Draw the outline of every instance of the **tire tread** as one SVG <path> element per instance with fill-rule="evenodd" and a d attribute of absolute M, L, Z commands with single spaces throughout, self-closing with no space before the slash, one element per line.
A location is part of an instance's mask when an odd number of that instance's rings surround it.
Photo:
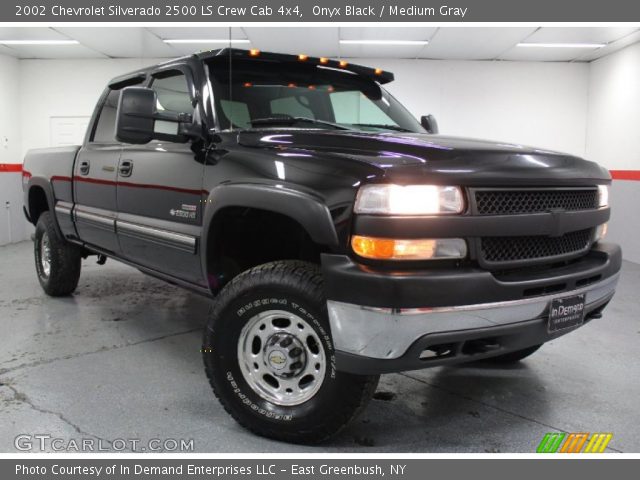
<path fill-rule="evenodd" d="M 290 432 L 268 427 L 239 414 L 231 405 L 229 399 L 219 390 L 213 371 L 205 361 L 207 377 L 215 395 L 223 407 L 241 426 L 258 435 L 294 443 L 313 444 L 322 442 L 337 433 L 361 413 L 374 393 L 378 383 L 379 376 L 354 376 L 356 381 L 349 382 L 347 388 L 341 390 L 341 397 L 344 402 L 341 408 L 337 409 L 331 417 L 318 422 L 311 428 Z M 266 284 L 276 284 L 305 292 L 316 305 L 321 305 L 326 312 L 326 303 L 322 286 L 323 280 L 319 268 L 315 265 L 296 260 L 270 262 L 253 268 L 235 277 L 221 292 L 213 308 L 210 318 L 214 319 L 221 315 L 229 302 Z M 210 322 L 205 333 L 204 345 L 207 345 L 207 335 L 214 332 Z"/>
<path fill-rule="evenodd" d="M 78 285 L 81 269 L 81 252 L 80 248 L 66 241 L 59 235 L 50 212 L 46 211 L 42 213 L 38 219 L 34 244 L 36 264 L 36 269 L 40 283 L 44 291 L 50 296 L 56 297 L 67 296 L 74 292 Z M 41 273 L 39 263 L 39 239 L 45 231 L 48 235 L 51 252 L 51 270 L 48 279 Z"/>

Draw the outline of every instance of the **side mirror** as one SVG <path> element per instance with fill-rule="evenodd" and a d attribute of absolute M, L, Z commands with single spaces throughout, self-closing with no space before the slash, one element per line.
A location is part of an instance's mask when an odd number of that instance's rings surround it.
<path fill-rule="evenodd" d="M 164 140 L 174 142 L 186 142 L 193 130 L 191 114 L 185 113 L 161 112 L 157 110 L 157 95 L 154 90 L 144 87 L 126 87 L 121 91 L 118 104 L 116 123 L 116 140 L 132 144 L 145 144 L 154 139 Z"/>
<path fill-rule="evenodd" d="M 433 134 L 438 134 L 439 130 L 437 121 L 433 115 L 429 114 L 430 115 L 422 116 L 420 122 L 422 126 L 428 133 Z"/>

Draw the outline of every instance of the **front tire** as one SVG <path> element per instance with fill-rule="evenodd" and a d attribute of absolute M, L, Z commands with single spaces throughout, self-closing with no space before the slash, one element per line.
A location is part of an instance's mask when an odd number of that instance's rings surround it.
<path fill-rule="evenodd" d="M 75 291 L 80 277 L 82 253 L 79 247 L 67 242 L 59 235 L 49 211 L 41 213 L 36 226 L 34 244 L 35 262 L 38 279 L 45 293 L 54 297 L 69 295 Z"/>
<path fill-rule="evenodd" d="M 319 269 L 314 265 L 298 261 L 279 261 L 256 267 L 238 276 L 220 293 L 204 333 L 203 352 L 206 373 L 215 394 L 227 412 L 241 425 L 259 435 L 293 443 L 317 443 L 335 434 L 359 414 L 375 391 L 379 376 L 360 376 L 336 371 L 335 357 Z"/>

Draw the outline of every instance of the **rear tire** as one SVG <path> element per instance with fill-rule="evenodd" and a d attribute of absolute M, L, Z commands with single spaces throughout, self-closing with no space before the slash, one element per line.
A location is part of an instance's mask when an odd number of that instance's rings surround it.
<path fill-rule="evenodd" d="M 320 271 L 315 265 L 297 261 L 279 261 L 258 266 L 241 274 L 223 289 L 218 298 L 204 333 L 203 356 L 206 373 L 215 394 L 225 409 L 240 425 L 261 436 L 294 443 L 318 443 L 337 433 L 363 410 L 376 388 L 379 376 L 360 376 L 337 371 Z"/>
<path fill-rule="evenodd" d="M 537 345 L 523 349 L 508 353 L 494 357 L 489 358 L 484 361 L 496 364 L 511 364 L 516 363 L 531 355 L 537 351 L 542 345 Z"/>
<path fill-rule="evenodd" d="M 54 297 L 70 295 L 77 287 L 80 275 L 82 254 L 80 248 L 66 241 L 59 235 L 50 212 L 46 211 L 41 214 L 37 222 L 34 241 L 35 264 L 39 281 L 45 293 Z"/>

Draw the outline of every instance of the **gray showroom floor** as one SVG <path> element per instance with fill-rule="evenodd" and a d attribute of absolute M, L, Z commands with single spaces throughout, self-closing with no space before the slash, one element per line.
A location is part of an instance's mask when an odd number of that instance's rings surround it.
<path fill-rule="evenodd" d="M 67 439 L 100 438 L 106 442 L 118 438 L 193 439 L 196 452 L 375 452 L 532 452 L 547 431 L 584 432 L 614 432 L 609 451 L 640 452 L 640 321 L 640 265 L 625 262 L 619 291 L 604 317 L 576 332 L 544 346 L 537 354 L 513 368 L 493 368 L 482 364 L 382 376 L 378 398 L 373 400 L 362 416 L 332 442 L 316 447 L 303 447 L 266 440 L 244 431 L 229 418 L 212 395 L 204 375 L 200 354 L 200 331 L 209 308 L 208 301 L 111 261 L 101 268 L 92 258 L 84 262 L 80 285 L 74 297 L 63 299 L 47 298 L 38 286 L 33 266 L 30 241 L 0 248 L 0 452 L 15 452 L 14 439 L 19 434 L 46 434 Z"/>

